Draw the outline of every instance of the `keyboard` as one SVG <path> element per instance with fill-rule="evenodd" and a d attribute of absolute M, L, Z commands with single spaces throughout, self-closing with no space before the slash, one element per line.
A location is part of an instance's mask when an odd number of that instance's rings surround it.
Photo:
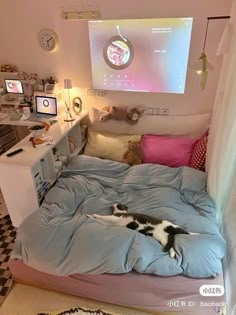
<path fill-rule="evenodd" d="M 49 115 L 39 114 L 32 114 L 28 119 L 28 120 L 33 121 L 40 121 L 50 119 L 56 117 L 56 116 Z"/>

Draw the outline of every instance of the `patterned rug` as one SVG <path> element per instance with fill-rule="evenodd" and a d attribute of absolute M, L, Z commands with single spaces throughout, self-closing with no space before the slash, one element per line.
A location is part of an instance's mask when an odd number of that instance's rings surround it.
<path fill-rule="evenodd" d="M 77 307 L 75 308 L 71 308 L 67 310 L 57 311 L 50 312 L 46 313 L 39 313 L 36 315 L 116 315 L 114 314 L 108 313 L 99 309 L 95 310 L 91 310 L 84 308 Z"/>
<path fill-rule="evenodd" d="M 2 218 L 0 218 L 0 306 L 7 295 L 11 287 L 13 282 L 10 271 L 8 267 L 8 261 L 13 247 L 16 234 L 16 230 L 12 225 L 9 215 L 7 215 Z"/>

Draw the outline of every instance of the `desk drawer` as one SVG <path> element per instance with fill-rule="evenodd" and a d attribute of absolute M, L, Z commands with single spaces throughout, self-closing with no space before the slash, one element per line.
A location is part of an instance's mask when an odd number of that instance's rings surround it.
<path fill-rule="evenodd" d="M 15 133 L 13 130 L 9 132 L 3 136 L 0 137 L 0 145 L 3 146 L 4 146 L 10 142 L 14 141 L 15 140 L 16 142 L 16 138 Z"/>
<path fill-rule="evenodd" d="M 2 148 L 2 152 L 0 154 L 2 154 L 2 153 L 7 151 L 14 146 L 17 142 L 18 141 L 14 140 L 1 147 L 0 148 L 0 152 Z"/>

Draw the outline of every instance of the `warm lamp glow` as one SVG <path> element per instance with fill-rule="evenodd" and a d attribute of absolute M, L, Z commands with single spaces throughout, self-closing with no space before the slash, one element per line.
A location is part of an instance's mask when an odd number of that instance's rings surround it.
<path fill-rule="evenodd" d="M 201 74 L 203 70 L 202 71 L 203 67 L 203 59 L 202 61 L 201 57 L 199 57 L 198 61 L 194 64 L 189 67 L 190 70 L 192 70 L 196 71 L 197 74 Z M 211 65 L 207 60 L 206 58 L 206 71 L 210 71 L 214 70 L 214 66 Z"/>
<path fill-rule="evenodd" d="M 72 89 L 72 83 L 70 79 L 64 79 L 64 89 Z"/>
<path fill-rule="evenodd" d="M 206 43 L 208 31 L 208 28 L 209 20 L 226 19 L 230 18 L 230 16 L 218 16 L 216 17 L 208 17 L 207 20 L 207 24 L 205 34 L 204 42 L 202 52 L 197 62 L 189 67 L 190 70 L 194 70 L 198 75 L 201 75 L 201 81 L 200 85 L 202 89 L 204 89 L 207 81 L 208 72 L 214 70 L 214 67 L 208 62 L 206 53 L 205 52 Z"/>

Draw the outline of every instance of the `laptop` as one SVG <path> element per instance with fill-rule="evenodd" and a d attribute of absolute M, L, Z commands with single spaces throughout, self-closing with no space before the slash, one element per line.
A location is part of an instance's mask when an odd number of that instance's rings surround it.
<path fill-rule="evenodd" d="M 35 103 L 36 113 L 31 115 L 28 119 L 29 120 L 43 120 L 52 118 L 56 116 L 57 116 L 57 101 L 55 97 L 35 96 Z"/>

